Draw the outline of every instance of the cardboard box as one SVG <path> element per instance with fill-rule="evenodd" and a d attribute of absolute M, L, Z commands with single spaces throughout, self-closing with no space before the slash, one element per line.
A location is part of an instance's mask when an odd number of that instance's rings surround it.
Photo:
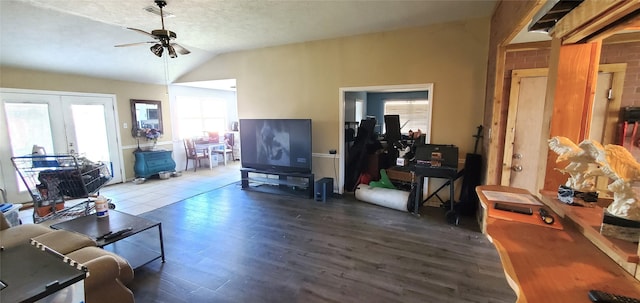
<path fill-rule="evenodd" d="M 19 216 L 19 212 L 21 205 L 19 204 L 11 204 L 11 208 L 9 208 L 5 210 L 3 210 L 3 213 L 8 222 L 11 227 L 16 226 L 21 224 Z"/>

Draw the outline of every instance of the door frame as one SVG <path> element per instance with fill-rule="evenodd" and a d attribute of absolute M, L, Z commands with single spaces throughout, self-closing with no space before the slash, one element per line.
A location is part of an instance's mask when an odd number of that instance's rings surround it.
<path fill-rule="evenodd" d="M 512 165 L 513 144 L 516 124 L 515 120 L 519 98 L 520 82 L 522 78 L 531 77 L 546 77 L 548 74 L 548 68 L 534 68 L 532 69 L 518 69 L 512 70 L 511 86 L 509 96 L 509 104 L 503 153 L 503 160 L 501 178 L 501 185 L 507 186 L 510 184 L 511 170 L 509 169 Z M 599 73 L 612 73 L 611 87 L 613 92 L 612 98 L 608 105 L 604 138 L 608 138 L 615 137 L 616 125 L 618 122 L 622 96 L 623 86 L 626 73 L 627 63 L 619 63 L 615 64 L 601 64 L 598 68 Z M 539 142 L 540 158 L 540 163 L 546 163 L 548 154 L 548 147 L 546 139 Z M 546 167 L 542 165 L 538 165 L 538 170 L 536 184 L 539 189 L 544 182 Z M 543 121 L 550 121 L 552 113 L 551 111 L 545 111 Z M 548 137 L 548 133 L 547 135 L 542 137 Z"/>
<path fill-rule="evenodd" d="M 605 130 L 603 133 L 603 142 L 615 142 L 616 131 L 620 116 L 619 117 L 621 106 L 622 96 L 627 65 L 626 63 L 620 63 L 616 64 L 608 64 L 600 65 L 598 69 L 599 73 L 612 73 L 611 85 L 612 93 L 612 98 L 609 103 L 607 109 L 607 115 L 605 125 Z"/>
<path fill-rule="evenodd" d="M 57 97 L 69 96 L 90 97 L 108 98 L 112 100 L 113 112 L 114 118 L 116 149 L 116 159 L 112 159 L 113 162 L 119 163 L 120 173 L 123 183 L 125 178 L 124 171 L 125 169 L 123 155 L 121 135 L 119 125 L 120 125 L 117 107 L 117 98 L 115 94 L 89 93 L 57 91 L 27 89 L 5 88 L 0 88 L 0 94 L 6 94 L 43 95 Z M 8 185 L 16 186 L 17 191 L 17 185 L 14 180 L 15 170 L 9 159 L 0 161 L 0 188 L 7 189 Z M 1 136 L 0 141 L 0 154 L 3 158 L 7 158 L 11 156 L 10 144 L 8 136 Z M 4 101 L 0 100 L 0 134 L 8 134 L 5 118 L 6 114 L 4 110 Z M 15 199 L 14 195 L 9 195 L 8 199 L 11 200 Z M 8 194 L 14 191 L 9 189 Z M 8 177 L 12 179 L 7 180 Z"/>

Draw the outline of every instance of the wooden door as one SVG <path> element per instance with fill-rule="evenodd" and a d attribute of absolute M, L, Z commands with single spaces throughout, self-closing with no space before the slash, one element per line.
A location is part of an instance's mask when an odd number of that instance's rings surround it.
<path fill-rule="evenodd" d="M 512 77 L 508 118 L 507 123 L 507 132 L 505 140 L 505 152 L 503 160 L 502 185 L 526 189 L 532 193 L 538 192 L 539 185 L 543 179 L 544 165 L 541 172 L 539 163 L 542 156 L 541 150 L 546 151 L 541 132 L 543 119 L 547 80 L 547 69 L 532 69 L 530 70 L 513 70 Z"/>

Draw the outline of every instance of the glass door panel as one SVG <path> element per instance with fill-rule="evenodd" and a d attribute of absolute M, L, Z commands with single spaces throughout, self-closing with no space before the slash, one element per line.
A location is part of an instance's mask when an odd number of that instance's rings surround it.
<path fill-rule="evenodd" d="M 70 154 L 76 152 L 79 156 L 83 156 L 92 161 L 111 162 L 107 140 L 97 140 L 97 138 L 107 138 L 107 133 L 105 120 L 104 105 L 77 105 L 71 104 L 72 122 L 73 126 L 67 128 L 73 132 L 67 131 L 67 136 L 70 144 L 69 149 Z M 70 139 L 72 134 L 75 138 L 75 150 Z"/>
<path fill-rule="evenodd" d="M 31 155 L 34 144 L 43 147 L 47 152 L 51 153 L 55 152 L 53 144 L 49 115 L 49 108 L 48 104 L 25 103 L 5 103 L 5 109 L 9 135 L 11 142 L 12 156 Z"/>
<path fill-rule="evenodd" d="M 32 155 L 34 144 L 43 147 L 45 151 L 54 151 L 49 115 L 49 104 L 27 103 L 5 103 L 5 110 L 9 136 L 11 141 L 11 154 L 14 156 Z M 14 170 L 19 192 L 28 191 L 25 185 L 21 180 L 17 172 Z"/>
<path fill-rule="evenodd" d="M 109 183 L 121 182 L 122 178 L 119 159 L 119 151 L 117 147 L 116 128 L 113 100 L 112 98 L 95 96 L 62 96 L 62 115 L 64 119 L 67 152 L 71 154 L 76 154 L 86 158 L 94 162 L 105 162 L 114 178 Z"/>

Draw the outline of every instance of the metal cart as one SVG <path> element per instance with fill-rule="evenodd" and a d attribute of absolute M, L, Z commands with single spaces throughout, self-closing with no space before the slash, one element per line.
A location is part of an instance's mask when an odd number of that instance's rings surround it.
<path fill-rule="evenodd" d="M 16 170 L 25 184 L 34 204 L 33 219 L 35 224 L 48 220 L 63 217 L 72 217 L 88 215 L 94 210 L 95 206 L 93 202 L 89 197 L 96 196 L 98 192 L 112 177 L 108 166 L 102 163 L 96 163 L 71 155 L 32 155 L 34 156 L 12 157 L 11 159 Z M 109 208 L 115 208 L 111 203 Z"/>

